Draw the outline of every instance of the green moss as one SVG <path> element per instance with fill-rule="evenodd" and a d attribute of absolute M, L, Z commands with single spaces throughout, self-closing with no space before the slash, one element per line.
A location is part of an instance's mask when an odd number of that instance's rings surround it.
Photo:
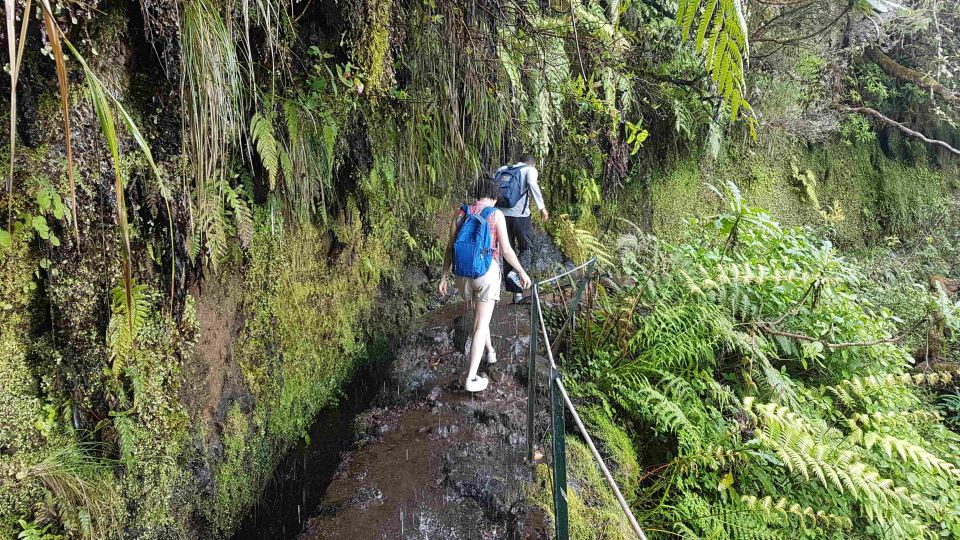
<path fill-rule="evenodd" d="M 360 71 L 364 74 L 366 87 L 365 92 L 376 95 L 389 86 L 391 82 L 392 74 L 389 70 L 392 65 L 390 54 L 390 23 L 394 8 L 393 0 L 352 0 L 350 20 L 357 26 L 354 32 L 354 60 L 360 67 Z"/>
<path fill-rule="evenodd" d="M 596 445 L 609 466 L 614 477 L 625 496 L 629 499 L 638 486 L 640 475 L 640 467 L 638 459 L 633 443 L 629 435 L 622 427 L 618 426 L 601 407 L 588 407 L 579 412 L 582 418 L 588 427 Z"/>
<path fill-rule="evenodd" d="M 30 488 L 19 484 L 13 489 L 15 475 L 22 470 L 25 460 L 32 461 L 30 454 L 41 446 L 42 439 L 38 430 L 33 427 L 34 421 L 43 415 L 41 400 L 37 397 L 38 391 L 37 382 L 26 361 L 28 326 L 28 308 L 33 292 L 33 271 L 37 263 L 30 254 L 26 238 L 15 238 L 11 248 L 0 248 L 0 380 L 4 381 L 0 400 L 0 460 L 0 538 L 13 538 L 17 519 L 28 512 L 41 493 L 34 486 Z M 10 456 L 14 452 L 16 459 Z"/>
<path fill-rule="evenodd" d="M 250 472 L 249 455 L 247 442 L 250 437 L 251 428 L 249 419 L 241 410 L 238 404 L 234 403 L 230 408 L 227 415 L 222 442 L 224 455 L 223 460 L 217 471 L 217 505 L 224 509 L 240 509 L 249 507 L 254 501 L 257 493 L 255 483 L 250 481 Z M 239 517 L 235 515 L 229 515 L 223 523 L 224 529 L 230 530 Z"/>
<path fill-rule="evenodd" d="M 588 447 L 575 436 L 569 435 L 566 439 L 568 473 L 568 489 L 567 493 L 569 517 L 570 535 L 573 540 L 634 540 L 636 536 L 605 479 L 593 458 Z M 536 467 L 534 482 L 530 496 L 531 502 L 543 510 L 552 523 L 553 517 L 552 480 L 550 469 L 544 463 Z"/>
<path fill-rule="evenodd" d="M 676 238 L 690 218 L 708 216 L 719 208 L 718 201 L 705 185 L 732 181 L 739 185 L 751 205 L 765 208 L 786 227 L 808 225 L 825 228 L 827 235 L 841 246 L 866 246 L 887 235 L 908 236 L 916 233 L 921 225 L 938 214 L 946 203 L 949 188 L 942 172 L 922 163 L 908 163 L 888 158 L 877 144 L 848 145 L 836 143 L 809 148 L 795 146 L 782 148 L 773 153 L 740 149 L 723 156 L 710 170 L 701 170 L 701 158 L 690 156 L 651 182 L 651 195 L 653 210 L 652 229 L 658 236 Z M 805 188 L 794 174 L 794 166 L 802 173 L 811 171 L 816 182 L 815 191 L 821 207 L 817 208 L 805 193 Z M 839 208 L 842 219 L 825 219 L 818 210 L 830 211 Z"/>
<path fill-rule="evenodd" d="M 571 539 L 633 539 L 635 536 L 612 491 L 587 446 L 575 435 L 568 435 L 566 439 L 568 472 L 568 496 Z M 639 484 L 640 466 L 633 443 L 625 430 L 613 422 L 601 407 L 586 407 L 579 411 L 608 467 L 625 497 L 630 500 Z M 552 518 L 553 512 L 551 472 L 546 465 L 539 465 L 535 473 L 535 479 L 529 499 Z"/>
<path fill-rule="evenodd" d="M 697 158 L 689 158 L 679 162 L 677 166 L 660 178 L 654 180 L 651 185 L 651 195 L 653 211 L 651 226 L 656 235 L 668 238 L 674 238 L 681 234 L 692 217 L 711 213 L 717 206 L 717 202 L 708 198 L 708 193 L 704 188 L 704 181 Z"/>
<path fill-rule="evenodd" d="M 190 423 L 185 409 L 178 398 L 182 379 L 177 354 L 188 354 L 193 345 L 189 309 L 184 317 L 186 324 L 178 326 L 164 311 L 164 294 L 153 293 L 150 313 L 137 337 L 137 348 L 127 361 L 123 371 L 132 391 L 130 407 L 117 413 L 130 419 L 126 424 L 113 420 L 118 433 L 120 456 L 126 472 L 121 478 L 120 487 L 128 503 L 137 509 L 131 513 L 129 526 L 140 533 L 139 538 L 176 538 L 180 536 L 178 511 L 173 502 L 175 495 L 183 489 L 180 465 L 191 456 Z"/>

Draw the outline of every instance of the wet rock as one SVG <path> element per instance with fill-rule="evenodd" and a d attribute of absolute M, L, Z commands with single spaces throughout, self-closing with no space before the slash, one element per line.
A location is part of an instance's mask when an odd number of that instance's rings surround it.
<path fill-rule="evenodd" d="M 531 247 L 531 273 L 535 272 L 542 274 L 550 273 L 562 267 L 572 266 L 572 263 L 567 259 L 545 231 L 538 226 L 533 226 L 532 231 L 533 241 Z"/>
<path fill-rule="evenodd" d="M 382 503 L 384 498 L 383 492 L 375 486 L 365 486 L 358 491 L 355 497 L 351 500 L 351 504 L 357 505 L 362 508 L 363 508 L 372 503 Z"/>
<path fill-rule="evenodd" d="M 404 289 L 409 290 L 429 285 L 430 279 L 428 275 L 421 269 L 413 267 L 408 267 L 403 271 L 401 280 Z"/>
<path fill-rule="evenodd" d="M 437 367 L 445 358 L 449 358 L 454 349 L 452 337 L 446 327 L 435 327 L 422 330 L 402 342 L 398 355 L 391 368 L 391 379 L 395 382 L 401 397 L 406 399 L 422 392 L 425 388 L 434 386 L 438 376 Z"/>
<path fill-rule="evenodd" d="M 516 474 L 520 469 L 507 467 L 492 470 L 489 464 L 496 461 L 502 464 L 517 458 L 488 445 L 482 445 L 478 448 L 474 448 L 456 455 L 447 455 L 444 466 L 445 482 L 457 495 L 476 501 L 483 510 L 485 516 L 490 520 L 501 520 L 509 515 L 512 506 L 523 498 L 523 478 Z"/>
<path fill-rule="evenodd" d="M 447 426 L 440 426 L 436 431 L 437 434 L 442 437 L 449 437 L 458 433 L 461 429 L 456 425 L 449 425 Z"/>

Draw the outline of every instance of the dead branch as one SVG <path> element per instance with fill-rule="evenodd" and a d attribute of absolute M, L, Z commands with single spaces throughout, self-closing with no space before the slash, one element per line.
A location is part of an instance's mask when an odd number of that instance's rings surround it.
<path fill-rule="evenodd" d="M 931 139 L 923 134 L 910 128 L 905 125 L 886 116 L 874 109 L 866 107 L 849 107 L 839 106 L 839 110 L 843 112 L 856 113 L 871 117 L 881 122 L 894 127 L 910 137 L 916 138 L 928 144 L 941 147 L 955 155 L 960 156 L 960 150 L 943 141 L 935 139 Z"/>
<path fill-rule="evenodd" d="M 811 342 L 822 342 L 825 347 L 831 350 L 856 347 L 866 347 L 884 344 L 893 344 L 901 341 L 920 326 L 927 318 L 921 318 L 899 335 L 893 336 L 886 338 L 868 341 L 852 342 L 838 342 L 834 343 L 821 341 L 821 339 L 804 334 L 780 330 L 776 329 L 771 323 L 764 321 L 757 322 L 756 328 L 770 335 L 781 336 L 786 337 L 800 341 Z"/>

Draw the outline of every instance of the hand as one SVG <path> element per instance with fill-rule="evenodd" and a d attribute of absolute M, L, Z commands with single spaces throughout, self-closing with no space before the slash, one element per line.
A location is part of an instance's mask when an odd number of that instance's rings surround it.
<path fill-rule="evenodd" d="M 520 269 L 519 276 L 522 288 L 526 290 L 530 288 L 532 284 L 532 280 L 525 271 L 521 270 Z"/>
<path fill-rule="evenodd" d="M 546 208 L 542 208 L 541 210 L 540 208 L 540 214 L 543 221 L 545 222 L 549 220 L 549 213 L 547 209 Z"/>
<path fill-rule="evenodd" d="M 442 276 L 439 285 L 439 291 L 442 296 L 446 296 L 448 291 L 448 285 L 446 276 Z"/>

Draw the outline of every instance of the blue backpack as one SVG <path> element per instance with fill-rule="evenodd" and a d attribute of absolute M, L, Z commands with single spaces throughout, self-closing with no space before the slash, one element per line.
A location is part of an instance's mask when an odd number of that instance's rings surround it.
<path fill-rule="evenodd" d="M 496 173 L 495 180 L 499 185 L 500 195 L 496 203 L 496 207 L 503 208 L 512 208 L 527 194 L 522 189 L 522 170 L 526 165 L 507 167 L 507 168 Z"/>
<path fill-rule="evenodd" d="M 489 224 L 487 220 L 490 214 L 496 211 L 494 207 L 487 207 L 478 213 L 471 213 L 469 205 L 462 205 L 464 216 L 453 245 L 454 259 L 454 274 L 461 277 L 476 278 L 485 275 L 491 265 L 493 257 L 492 237 Z"/>

